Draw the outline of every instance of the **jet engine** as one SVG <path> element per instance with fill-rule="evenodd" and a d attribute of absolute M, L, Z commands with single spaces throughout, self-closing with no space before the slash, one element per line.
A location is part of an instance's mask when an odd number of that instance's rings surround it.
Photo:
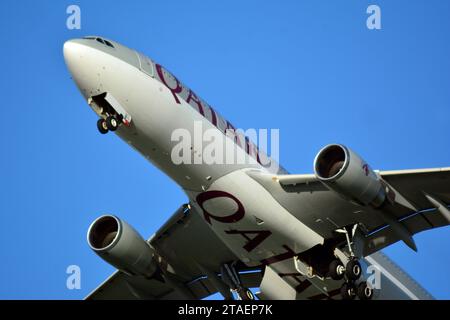
<path fill-rule="evenodd" d="M 139 275 L 147 277 L 151 277 L 155 272 L 157 268 L 157 264 L 154 257 L 155 251 L 148 242 L 141 237 L 136 230 L 124 221 L 113 215 L 105 215 L 96 219 L 89 228 L 87 235 L 88 244 L 94 252 L 107 262 L 123 272 L 132 275 Z"/>
<path fill-rule="evenodd" d="M 342 145 L 336 144 L 332 144 L 326 146 L 319 151 L 314 161 L 314 171 L 317 178 L 326 186 L 340 195 L 361 205 L 371 205 L 375 207 L 380 207 L 384 202 L 386 198 L 385 188 L 380 179 L 370 167 L 363 159 L 350 149 Z"/>

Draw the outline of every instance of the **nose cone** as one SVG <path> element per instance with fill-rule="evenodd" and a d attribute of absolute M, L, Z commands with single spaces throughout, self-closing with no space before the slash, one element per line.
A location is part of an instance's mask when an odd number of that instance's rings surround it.
<path fill-rule="evenodd" d="M 65 42 L 63 46 L 63 53 L 66 64 L 69 66 L 70 62 L 77 59 L 73 59 L 76 57 L 76 49 L 77 43 L 74 41 L 76 40 L 69 40 Z"/>
<path fill-rule="evenodd" d="M 83 45 L 78 42 L 76 41 L 78 40 L 69 40 L 64 43 L 63 49 L 63 53 L 65 61 L 70 73 L 74 76 L 76 76 L 79 72 L 82 62 L 83 52 Z"/>
<path fill-rule="evenodd" d="M 65 42 L 63 46 L 63 53 L 65 61 L 72 78 L 83 95 L 86 99 L 91 96 L 98 93 L 100 85 L 96 70 L 98 69 L 98 62 L 96 58 L 96 50 L 85 43 L 83 39 L 74 39 Z"/>

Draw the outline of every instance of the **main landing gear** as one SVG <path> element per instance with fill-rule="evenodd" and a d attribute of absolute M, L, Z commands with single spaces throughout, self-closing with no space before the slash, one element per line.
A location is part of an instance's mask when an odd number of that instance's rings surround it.
<path fill-rule="evenodd" d="M 97 122 L 97 127 L 99 131 L 101 134 L 105 134 L 109 131 L 116 131 L 119 126 L 121 122 L 121 120 L 117 119 L 116 116 L 111 115 L 106 117 L 106 119 L 100 118 Z"/>
<path fill-rule="evenodd" d="M 372 299 L 373 295 L 373 290 L 365 281 L 356 285 L 352 282 L 346 282 L 342 285 L 341 290 L 341 295 L 343 300 L 352 300 L 356 298 L 354 297 L 357 297 L 361 300 L 368 300 Z"/>
<path fill-rule="evenodd" d="M 331 262 L 329 268 L 329 276 L 334 280 L 341 280 L 345 278 L 345 281 L 341 288 L 341 295 L 343 300 L 351 300 L 357 297 L 361 300 L 370 300 L 373 296 L 373 290 L 369 284 L 365 281 L 363 281 L 358 284 L 355 283 L 361 277 L 362 273 L 362 268 L 359 262 L 356 258 L 351 258 L 344 267 L 340 260 L 336 259 Z"/>
<path fill-rule="evenodd" d="M 240 279 L 239 274 L 236 268 L 236 263 L 229 264 L 224 264 L 221 268 L 222 278 L 227 285 L 228 285 L 231 290 L 235 292 L 239 300 L 255 300 L 255 297 L 251 290 L 243 286 L 243 285 Z"/>
<path fill-rule="evenodd" d="M 343 300 L 351 300 L 357 297 L 361 300 L 370 300 L 373 296 L 373 288 L 368 284 L 366 280 L 360 281 L 357 285 L 357 281 L 361 278 L 363 271 L 360 263 L 352 250 L 352 244 L 348 230 L 342 229 L 343 230 L 338 230 L 346 235 L 347 244 L 350 255 L 347 259 L 346 265 L 344 266 L 340 259 L 335 259 L 330 263 L 328 275 L 334 280 L 339 280 L 346 279 L 340 290 L 341 295 Z M 352 237 L 355 232 L 356 226 L 352 229 Z"/>
<path fill-rule="evenodd" d="M 368 300 L 372 299 L 373 295 L 373 290 L 371 286 L 364 280 L 356 285 L 358 278 L 359 280 L 362 274 L 362 269 L 360 264 L 357 259 L 353 258 L 354 259 L 349 260 L 341 277 L 341 279 L 345 277 L 346 281 L 344 283 L 341 288 L 341 293 L 342 299 L 347 300 L 351 300 L 357 297 L 361 300 Z"/>
<path fill-rule="evenodd" d="M 255 299 L 254 295 L 250 289 L 244 287 L 240 287 L 236 289 L 236 292 L 239 298 L 239 300 L 255 300 Z"/>

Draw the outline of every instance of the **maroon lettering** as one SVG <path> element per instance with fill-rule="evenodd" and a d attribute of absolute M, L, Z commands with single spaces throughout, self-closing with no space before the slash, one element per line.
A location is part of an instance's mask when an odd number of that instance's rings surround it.
<path fill-rule="evenodd" d="M 204 214 L 204 219 L 211 225 L 211 218 L 219 222 L 226 223 L 232 223 L 236 222 L 240 220 L 244 217 L 245 213 L 244 208 L 242 204 L 237 198 L 230 194 L 226 192 L 222 191 L 208 191 L 198 195 L 196 199 L 197 202 L 202 209 Z M 236 212 L 228 216 L 217 216 L 213 215 L 207 211 L 204 207 L 204 203 L 205 201 L 217 198 L 221 198 L 223 197 L 228 198 L 232 200 L 237 204 L 238 208 Z"/>
<path fill-rule="evenodd" d="M 243 236 L 247 241 L 243 248 L 248 252 L 250 252 L 253 250 L 267 238 L 272 234 L 272 232 L 267 230 L 251 230 L 247 231 L 241 230 L 227 230 L 229 231 L 225 231 L 225 233 L 230 234 L 239 234 Z M 249 237 L 248 234 L 255 234 L 257 235 L 252 238 Z"/>
<path fill-rule="evenodd" d="M 197 106 L 200 114 L 203 116 L 205 116 L 202 104 L 200 100 L 193 91 L 189 89 L 189 94 L 187 98 L 186 102 L 192 105 L 190 102 L 190 101 L 194 102 Z"/>
<path fill-rule="evenodd" d="M 248 150 L 248 154 L 254 157 L 256 157 L 257 153 L 256 151 L 256 147 L 253 142 L 249 141 Z"/>
<path fill-rule="evenodd" d="M 286 249 L 286 252 L 274 256 L 266 259 L 261 260 L 261 263 L 264 265 L 268 265 L 283 261 L 294 257 L 295 256 L 295 252 L 286 245 L 283 245 L 283 248 Z"/>
<path fill-rule="evenodd" d="M 177 94 L 181 93 L 183 89 L 183 88 L 177 78 L 173 76 L 173 77 L 176 82 L 176 87 L 174 88 L 172 88 L 168 85 L 164 76 L 164 71 L 161 65 L 157 64 L 156 65 L 157 72 L 159 77 L 163 83 L 171 92 L 177 104 L 180 104 L 179 98 L 178 98 Z"/>
<path fill-rule="evenodd" d="M 212 117 L 211 121 L 213 125 L 217 127 L 217 116 L 215 111 L 210 105 L 209 109 L 210 107 L 211 117 Z"/>
<path fill-rule="evenodd" d="M 257 150 L 256 159 L 259 164 L 262 165 L 263 165 L 261 161 L 259 150 L 258 148 Z"/>
<path fill-rule="evenodd" d="M 225 120 L 226 123 L 225 134 L 229 133 L 233 135 L 234 137 L 234 141 L 240 148 L 241 146 L 238 135 L 235 128 L 229 121 Z"/>
<path fill-rule="evenodd" d="M 261 164 L 259 156 L 259 151 L 255 144 L 253 142 L 252 143 L 248 137 L 245 137 L 246 145 L 246 153 L 251 156 L 251 157 L 256 158 L 257 162 Z"/>

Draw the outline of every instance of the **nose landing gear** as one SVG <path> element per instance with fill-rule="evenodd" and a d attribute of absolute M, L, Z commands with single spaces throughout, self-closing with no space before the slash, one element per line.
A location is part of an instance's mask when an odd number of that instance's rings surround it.
<path fill-rule="evenodd" d="M 115 116 L 108 116 L 106 119 L 106 125 L 108 128 L 108 130 L 113 131 L 117 130 L 119 123 L 118 118 L 117 120 Z"/>
<path fill-rule="evenodd" d="M 88 99 L 88 103 L 95 112 L 100 118 L 97 122 L 97 128 L 101 134 L 105 134 L 109 131 L 116 131 L 120 125 L 124 125 L 128 127 L 131 125 L 131 115 L 127 113 L 127 112 L 120 102 L 110 93 L 104 92 L 98 95 L 93 96 Z"/>
<path fill-rule="evenodd" d="M 106 121 L 102 118 L 97 121 L 97 125 L 98 131 L 102 134 L 106 134 L 108 132 L 108 128 L 106 124 Z"/>
<path fill-rule="evenodd" d="M 110 115 L 104 119 L 102 118 L 97 121 L 97 127 L 99 131 L 101 134 L 105 134 L 109 131 L 116 131 L 121 121 L 114 116 Z"/>

